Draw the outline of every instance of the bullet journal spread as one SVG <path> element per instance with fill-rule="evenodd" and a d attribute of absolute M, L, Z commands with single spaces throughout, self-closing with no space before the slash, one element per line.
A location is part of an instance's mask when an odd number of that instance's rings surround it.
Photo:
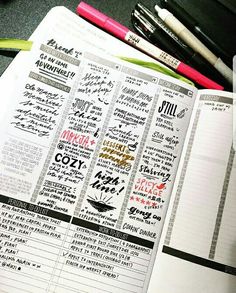
<path fill-rule="evenodd" d="M 235 289 L 236 259 L 236 213 L 236 162 L 233 144 L 233 102 L 232 93 L 212 90 L 198 90 L 189 84 L 149 69 L 120 60 L 117 56 L 148 58 L 139 52 L 95 27 L 63 7 L 55 7 L 46 16 L 32 36 L 33 46 L 31 52 L 21 52 L 0 79 L 2 102 L 0 113 L 0 203 L 1 207 L 0 228 L 0 292 L 48 292 L 127 293 L 207 292 L 222 292 L 233 293 Z"/>

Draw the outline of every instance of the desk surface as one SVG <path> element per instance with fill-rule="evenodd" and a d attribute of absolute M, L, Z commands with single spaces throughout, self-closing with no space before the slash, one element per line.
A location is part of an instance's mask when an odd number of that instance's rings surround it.
<path fill-rule="evenodd" d="M 74 11 L 80 1 L 76 0 L 65 1 L 55 0 L 47 0 L 43 1 L 39 0 L 30 1 L 20 0 L 2 0 L 0 3 L 0 26 L 1 38 L 17 38 L 28 39 L 43 18 L 52 7 L 61 5 L 65 6 L 72 11 Z M 221 44 L 231 56 L 236 55 L 235 37 L 236 35 L 236 16 L 233 12 L 228 10 L 222 5 L 222 1 L 210 0 L 175 0 L 179 3 L 184 6 L 187 11 L 201 23 L 202 27 L 205 27 L 217 42 Z M 130 19 L 131 12 L 138 1 L 136 0 L 87 0 L 86 2 L 133 30 Z M 14 58 L 15 52 L 9 51 L 0 51 L 0 76 Z M 142 2 L 153 11 L 154 4 L 160 4 L 160 1 L 146 0 Z"/>

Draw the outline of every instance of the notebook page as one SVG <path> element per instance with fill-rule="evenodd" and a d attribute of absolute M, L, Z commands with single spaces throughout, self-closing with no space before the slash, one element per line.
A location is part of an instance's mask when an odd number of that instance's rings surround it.
<path fill-rule="evenodd" d="M 235 254 L 236 256 L 235 244 L 236 240 L 235 235 L 236 220 L 235 213 L 235 185 L 236 180 L 235 173 L 235 153 L 232 147 L 232 94 L 221 92 L 203 90 L 200 96 L 199 105 L 196 109 L 188 135 L 187 140 L 180 165 L 178 177 L 172 196 L 172 202 L 168 213 L 162 241 L 153 272 L 153 277 L 150 282 L 149 293 L 158 292 L 155 288 L 159 288 L 161 293 L 174 292 L 235 292 L 236 279 L 235 275 L 236 271 Z"/>
<path fill-rule="evenodd" d="M 186 155 L 177 191 L 176 202 L 173 209 L 171 221 L 166 239 L 166 245 L 201 257 L 215 259 L 212 255 L 213 241 L 217 247 L 216 238 L 217 228 L 220 224 L 220 218 L 222 214 L 225 214 L 223 202 L 224 199 L 230 200 L 231 189 L 229 189 L 229 199 L 226 195 L 229 187 L 228 181 L 231 176 L 233 168 L 234 150 L 231 151 L 232 143 L 232 98 L 209 95 L 200 95 L 199 108 L 196 114 Z M 224 264 L 228 265 L 226 259 Z M 231 201 L 230 205 L 235 203 Z M 188 241 L 185 240 L 188 235 Z"/>
<path fill-rule="evenodd" d="M 4 240 L 0 256 L 1 269 L 0 278 L 1 290 L 13 292 L 90 292 L 145 293 L 147 287 L 159 240 L 176 172 L 196 95 L 196 89 L 165 75 L 95 52 L 83 51 L 83 44 L 76 32 L 74 37 L 68 33 L 76 29 L 76 25 L 70 22 L 74 13 L 55 8 L 45 20 L 44 29 L 37 38 L 27 60 L 30 66 L 22 71 L 17 89 L 11 97 L 8 112 L 0 126 L 1 139 L 0 150 L 0 195 L 1 215 L 0 232 Z M 66 22 L 65 28 L 61 25 Z"/>

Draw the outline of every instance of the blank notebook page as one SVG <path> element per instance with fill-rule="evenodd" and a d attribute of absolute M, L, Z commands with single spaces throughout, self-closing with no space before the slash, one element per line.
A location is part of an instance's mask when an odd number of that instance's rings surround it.
<path fill-rule="evenodd" d="M 236 266 L 236 259 L 232 257 L 236 251 L 236 188 L 235 153 L 232 147 L 232 99 L 224 97 L 216 96 L 202 95 L 200 99 L 199 105 L 192 128 L 190 138 L 185 156 L 176 194 L 165 243 L 166 246 L 206 259 L 213 260 L 231 266 Z"/>

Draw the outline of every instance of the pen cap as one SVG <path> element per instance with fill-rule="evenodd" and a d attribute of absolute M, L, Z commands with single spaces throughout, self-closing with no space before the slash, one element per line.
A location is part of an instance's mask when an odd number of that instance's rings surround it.
<path fill-rule="evenodd" d="M 82 1 L 77 7 L 76 12 L 83 17 L 88 20 L 100 27 L 113 34 L 117 37 L 121 39 L 124 39 L 126 35 L 129 30 L 124 26 L 123 26 L 114 20 L 110 18 L 96 9 Z"/>

